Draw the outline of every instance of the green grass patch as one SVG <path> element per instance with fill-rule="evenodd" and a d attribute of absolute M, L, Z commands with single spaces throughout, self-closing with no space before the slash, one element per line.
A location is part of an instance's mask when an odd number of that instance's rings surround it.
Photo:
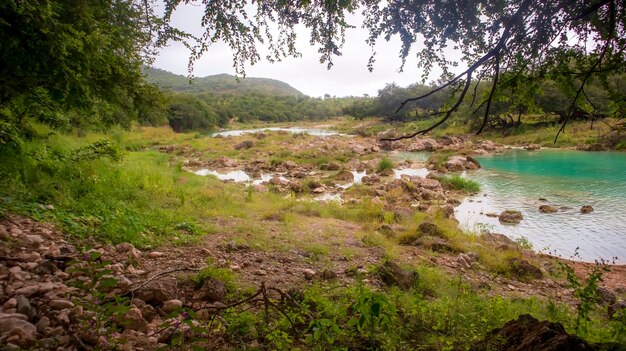
<path fill-rule="evenodd" d="M 386 171 L 391 170 L 394 168 L 394 165 L 392 161 L 388 158 L 387 157 L 383 157 L 378 163 L 376 167 L 376 172 L 379 173 Z"/>
<path fill-rule="evenodd" d="M 444 176 L 435 178 L 440 181 L 444 186 L 451 188 L 455 190 L 461 190 L 469 192 L 477 192 L 481 189 L 479 183 L 473 180 L 462 177 L 457 174 L 450 176 Z"/>

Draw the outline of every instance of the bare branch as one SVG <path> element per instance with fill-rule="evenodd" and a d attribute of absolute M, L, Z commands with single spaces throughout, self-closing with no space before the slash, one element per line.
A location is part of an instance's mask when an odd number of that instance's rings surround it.
<path fill-rule="evenodd" d="M 483 130 L 487 122 L 493 97 L 497 87 L 499 75 L 500 67 L 500 56 L 498 53 L 495 57 L 495 66 L 494 70 L 495 70 L 493 82 L 491 91 L 489 96 L 487 100 L 487 104 L 482 124 L 480 128 L 476 134 L 480 134 Z"/>

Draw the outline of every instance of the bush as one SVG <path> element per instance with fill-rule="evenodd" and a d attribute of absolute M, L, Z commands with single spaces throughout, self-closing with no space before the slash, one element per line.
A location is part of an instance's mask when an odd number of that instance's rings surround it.
<path fill-rule="evenodd" d="M 385 157 L 381 159 L 377 165 L 376 170 L 377 173 L 380 173 L 388 170 L 392 170 L 394 167 L 394 166 L 393 162 L 389 159 Z"/>
<path fill-rule="evenodd" d="M 477 192 L 481 189 L 479 183 L 475 181 L 470 179 L 464 178 L 458 175 L 453 175 L 451 176 L 445 176 L 436 178 L 444 185 L 451 188 L 455 190 L 461 190 L 471 192 Z"/>

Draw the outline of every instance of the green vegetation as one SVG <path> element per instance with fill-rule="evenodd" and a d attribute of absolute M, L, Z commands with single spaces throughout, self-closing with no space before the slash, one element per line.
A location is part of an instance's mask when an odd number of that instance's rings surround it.
<path fill-rule="evenodd" d="M 444 176 L 435 178 L 440 181 L 444 186 L 449 187 L 455 190 L 461 190 L 469 192 L 478 192 L 480 189 L 479 183 L 473 180 L 462 177 L 457 174 L 450 176 Z"/>
<path fill-rule="evenodd" d="M 378 163 L 376 167 L 376 172 L 379 173 L 392 170 L 394 166 L 393 162 L 388 158 L 387 157 L 383 157 Z"/>

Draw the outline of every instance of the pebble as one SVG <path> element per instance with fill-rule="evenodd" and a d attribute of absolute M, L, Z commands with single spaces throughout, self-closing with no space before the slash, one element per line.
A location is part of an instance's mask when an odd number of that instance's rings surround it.
<path fill-rule="evenodd" d="M 262 269 L 258 270 L 255 273 L 256 275 L 261 276 L 265 276 L 267 275 L 267 271 L 266 271 Z"/>

